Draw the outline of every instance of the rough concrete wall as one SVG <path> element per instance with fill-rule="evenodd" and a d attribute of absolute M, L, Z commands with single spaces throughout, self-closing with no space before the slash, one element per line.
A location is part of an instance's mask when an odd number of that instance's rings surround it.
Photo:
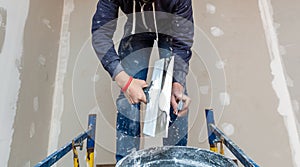
<path fill-rule="evenodd" d="M 52 105 L 53 89 L 57 60 L 57 56 L 60 36 L 62 10 L 63 4 L 60 0 L 53 1 L 39 0 L 31 0 L 30 3 L 28 16 L 24 33 L 23 54 L 21 62 L 21 75 L 20 77 L 22 81 L 20 90 L 19 99 L 17 106 L 17 114 L 15 118 L 13 141 L 12 141 L 10 157 L 8 166 L 32 166 L 47 156 L 50 122 Z"/>

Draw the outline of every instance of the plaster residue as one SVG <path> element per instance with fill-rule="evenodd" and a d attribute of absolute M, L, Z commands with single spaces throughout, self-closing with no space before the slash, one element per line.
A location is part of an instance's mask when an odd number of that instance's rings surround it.
<path fill-rule="evenodd" d="M 288 74 L 287 71 L 286 66 L 285 68 L 284 64 L 282 64 L 283 68 L 283 70 L 286 81 L 288 87 L 294 87 L 294 82 Z M 279 45 L 279 53 L 282 57 L 283 56 L 287 54 L 286 47 L 282 45 Z M 275 24 L 274 22 L 273 26 L 274 25 L 275 31 L 276 33 L 277 28 L 276 30 Z"/>
<path fill-rule="evenodd" d="M 221 126 L 224 132 L 227 136 L 230 136 L 234 134 L 235 130 L 234 126 L 232 124 L 228 123 L 223 123 Z"/>
<path fill-rule="evenodd" d="M 6 9 L 0 6 L 0 52 L 1 54 L 5 38 L 6 30 L 7 14 L 7 13 Z"/>
<path fill-rule="evenodd" d="M 273 22 L 274 27 L 276 31 L 279 29 L 281 25 L 279 23 Z"/>
<path fill-rule="evenodd" d="M 38 97 L 34 97 L 33 102 L 33 108 L 35 112 L 37 112 L 39 108 L 39 98 Z"/>
<path fill-rule="evenodd" d="M 21 62 L 21 59 L 23 50 L 23 46 L 24 30 L 29 8 L 29 0 L 15 1 L 17 0 L 1 0 L 0 5 L 2 17 L 1 22 L 5 21 L 5 27 L 1 27 L 1 31 L 3 39 L 3 45 L 2 50 L 0 54 L 0 79 L 1 77 L 0 86 L 0 133 L 1 131 L 0 140 L 0 166 L 3 167 L 7 166 L 11 149 L 10 146 L 11 146 L 14 129 L 13 128 L 17 107 L 17 104 L 20 86 L 21 85 L 19 68 L 16 66 L 16 62 Z"/>
<path fill-rule="evenodd" d="M 46 25 L 48 29 L 52 29 L 51 25 L 50 24 L 50 20 L 46 19 L 43 19 L 42 21 L 44 25 Z"/>
<path fill-rule="evenodd" d="M 32 138 L 35 134 L 35 123 L 31 123 L 29 133 L 29 137 Z"/>
<path fill-rule="evenodd" d="M 199 87 L 201 94 L 205 95 L 209 93 L 209 88 L 211 88 L 207 85 L 203 86 L 201 86 Z"/>
<path fill-rule="evenodd" d="M 225 66 L 225 62 L 221 60 L 220 59 L 217 63 L 216 61 L 215 67 L 216 65 L 216 68 L 220 69 L 224 69 Z"/>
<path fill-rule="evenodd" d="M 280 45 L 279 47 L 280 55 L 286 55 L 287 52 L 285 46 Z"/>
<path fill-rule="evenodd" d="M 258 0 L 263 25 L 265 30 L 265 34 L 269 51 L 271 58 L 271 63 L 270 65 L 272 73 L 274 77 L 272 83 L 273 88 L 279 100 L 278 113 L 283 116 L 286 127 L 289 137 L 290 148 L 292 152 L 293 159 L 295 167 L 300 167 L 300 145 L 299 134 L 297 128 L 296 119 L 293 110 L 292 104 L 284 71 L 284 66 L 281 60 L 280 47 L 273 19 L 273 12 L 272 5 L 270 0 Z"/>
<path fill-rule="evenodd" d="M 294 87 L 294 82 L 289 75 L 285 73 L 286 82 L 288 87 Z"/>
<path fill-rule="evenodd" d="M 46 58 L 42 55 L 40 55 L 38 59 L 39 64 L 43 66 L 47 65 L 46 64 Z"/>
<path fill-rule="evenodd" d="M 221 28 L 214 26 L 210 28 L 210 30 L 211 34 L 215 37 L 219 37 L 225 34 L 224 33 L 224 32 Z"/>
<path fill-rule="evenodd" d="M 295 112 L 299 112 L 299 102 L 297 100 L 293 100 L 292 104 L 293 102 L 293 108 Z"/>
<path fill-rule="evenodd" d="M 70 18 L 71 14 L 74 9 L 74 4 L 73 0 L 64 0 L 64 6 L 62 20 L 62 24 L 60 38 L 61 36 L 58 56 L 56 73 L 55 84 L 53 99 L 53 103 L 50 132 L 48 147 L 48 154 L 50 154 L 58 148 L 59 137 L 61 129 L 61 119 L 64 109 L 64 90 L 63 92 L 64 85 L 65 75 L 67 71 L 67 67 L 69 58 L 70 46 L 70 34 L 69 30 Z"/>
<path fill-rule="evenodd" d="M 207 4 L 206 5 L 206 9 L 207 13 L 211 14 L 215 14 L 216 10 L 216 8 L 213 4 L 209 3 Z"/>
<path fill-rule="evenodd" d="M 228 106 L 230 103 L 230 95 L 226 92 L 221 92 L 219 95 L 219 97 L 221 105 L 226 106 Z"/>
<path fill-rule="evenodd" d="M 94 82 L 98 82 L 100 80 L 100 76 L 97 74 L 96 74 L 90 79 Z"/>

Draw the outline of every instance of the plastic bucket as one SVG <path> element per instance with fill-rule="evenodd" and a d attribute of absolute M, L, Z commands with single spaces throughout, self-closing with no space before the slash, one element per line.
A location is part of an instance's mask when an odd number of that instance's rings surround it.
<path fill-rule="evenodd" d="M 164 147 L 156 147 L 138 151 L 132 153 L 122 159 L 117 163 L 116 167 L 238 167 L 232 160 L 225 157 L 219 154 L 206 150 L 192 147 L 172 146 L 166 146 Z"/>

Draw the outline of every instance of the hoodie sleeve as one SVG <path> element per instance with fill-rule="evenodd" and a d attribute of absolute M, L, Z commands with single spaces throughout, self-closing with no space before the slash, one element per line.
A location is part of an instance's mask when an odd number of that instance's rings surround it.
<path fill-rule="evenodd" d="M 175 18 L 172 22 L 172 33 L 173 37 L 172 46 L 173 52 L 175 56 L 174 72 L 173 76 L 174 78 L 173 82 L 178 82 L 182 85 L 185 86 L 186 78 L 189 68 L 189 61 L 191 57 L 192 54 L 191 49 L 193 43 L 194 31 L 193 17 L 192 4 L 191 0 L 178 0 L 173 14 Z"/>
<path fill-rule="evenodd" d="M 119 6 L 117 0 L 99 0 L 96 12 L 93 17 L 92 24 L 92 44 L 95 51 L 104 68 L 110 75 L 114 79 L 117 74 L 123 70 L 122 66 L 121 66 L 119 57 L 116 52 L 112 38 L 114 33 L 116 29 Z"/>

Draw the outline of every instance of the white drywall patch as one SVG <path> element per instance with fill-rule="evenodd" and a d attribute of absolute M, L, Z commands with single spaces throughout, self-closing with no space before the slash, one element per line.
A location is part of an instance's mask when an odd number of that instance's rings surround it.
<path fill-rule="evenodd" d="M 31 123 L 30 127 L 29 136 L 31 139 L 35 134 L 35 123 Z"/>
<path fill-rule="evenodd" d="M 281 60 L 279 43 L 273 20 L 273 12 L 272 5 L 270 0 L 258 0 L 262 21 L 265 31 L 266 41 L 268 46 L 269 52 L 271 59 L 271 63 L 270 65 L 272 74 L 274 77 L 272 84 L 274 90 L 279 100 L 278 113 L 283 116 L 284 120 L 289 137 L 289 141 L 295 167 L 300 167 L 300 145 L 299 134 L 297 128 L 296 119 L 294 115 L 290 94 L 288 90 L 288 86 L 284 72 L 284 66 Z"/>
<path fill-rule="evenodd" d="M 46 58 L 42 55 L 40 55 L 38 59 L 39 64 L 43 66 L 45 66 L 46 62 Z"/>
<path fill-rule="evenodd" d="M 206 5 L 206 9 L 207 13 L 211 14 L 215 14 L 216 10 L 216 8 L 213 4 L 209 3 L 207 4 Z"/>
<path fill-rule="evenodd" d="M 223 92 L 219 94 L 219 97 L 221 105 L 226 106 L 228 106 L 230 103 L 230 96 L 227 92 Z"/>
<path fill-rule="evenodd" d="M 199 87 L 201 94 L 205 95 L 208 94 L 209 90 L 210 87 L 207 85 L 203 86 L 201 86 Z"/>
<path fill-rule="evenodd" d="M 7 14 L 7 13 L 6 9 L 0 6 L 0 52 L 1 54 L 5 38 L 6 30 Z"/>
<path fill-rule="evenodd" d="M 50 24 L 50 20 L 46 19 L 44 19 L 42 20 L 43 24 L 45 24 L 46 25 L 48 29 L 52 29 L 52 28 Z"/>
<path fill-rule="evenodd" d="M 74 4 L 73 0 L 64 0 L 64 6 L 62 20 L 62 24 L 60 38 L 60 43 L 58 56 L 56 73 L 55 84 L 53 99 L 53 104 L 51 121 L 49 138 L 48 149 L 48 154 L 52 153 L 54 151 L 58 148 L 59 137 L 61 129 L 61 119 L 64 109 L 64 87 L 65 75 L 67 71 L 68 62 L 70 54 L 70 34 L 69 30 L 70 18 L 71 14 L 74 9 Z"/>
<path fill-rule="evenodd" d="M 224 33 L 224 32 L 221 28 L 214 26 L 210 28 L 210 30 L 211 34 L 215 37 L 219 37 L 225 34 Z"/>
<path fill-rule="evenodd" d="M 92 78 L 91 80 L 94 82 L 98 82 L 100 78 L 101 77 L 97 74 L 95 74 Z"/>
<path fill-rule="evenodd" d="M 227 136 L 230 136 L 234 134 L 235 130 L 234 126 L 232 124 L 228 123 L 223 123 L 221 126 L 224 132 Z"/>
<path fill-rule="evenodd" d="M 220 69 L 224 69 L 225 65 L 224 61 L 220 60 L 221 61 L 216 62 L 215 67 L 216 65 L 216 68 Z"/>
<path fill-rule="evenodd" d="M 3 42 L 3 46 L 2 50 L 0 54 L 0 93 L 0 133 L 1 131 L 0 140 L 0 167 L 7 167 L 10 153 L 10 146 L 12 142 L 12 138 L 14 130 L 13 129 L 14 122 L 17 108 L 17 104 L 20 86 L 21 84 L 19 67 L 16 66 L 16 62 L 21 62 L 21 59 L 23 50 L 23 46 L 24 30 L 29 8 L 29 0 L 24 0 L 20 1 L 14 0 L 0 0 L 0 6 L 2 10 L 6 10 L 6 28 L 4 32 L 5 38 Z"/>
<path fill-rule="evenodd" d="M 34 97 L 33 102 L 33 108 L 35 112 L 37 112 L 39 108 L 39 98 L 38 97 Z"/>

